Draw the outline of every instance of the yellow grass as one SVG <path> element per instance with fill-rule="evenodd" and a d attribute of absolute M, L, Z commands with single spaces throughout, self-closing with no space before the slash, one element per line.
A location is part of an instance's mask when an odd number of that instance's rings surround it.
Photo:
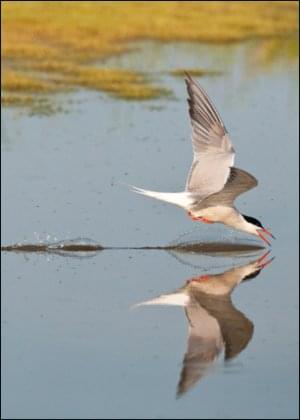
<path fill-rule="evenodd" d="M 222 74 L 222 72 L 215 70 L 209 69 L 189 68 L 180 69 L 176 69 L 169 72 L 169 74 L 175 77 L 183 77 L 187 73 L 192 76 L 194 77 L 213 76 L 217 76 Z"/>
<path fill-rule="evenodd" d="M 49 93 L 62 90 L 60 84 L 56 84 L 48 80 L 42 79 L 18 72 L 14 70 L 10 69 L 9 71 L 4 71 L 2 75 L 1 84 L 6 91 L 13 92 L 24 92 Z"/>
<path fill-rule="evenodd" d="M 3 105 L 8 106 L 31 106 L 33 103 L 33 97 L 30 95 L 13 94 L 9 93 L 10 94 L 5 94 L 1 97 L 1 101 Z"/>
<path fill-rule="evenodd" d="M 119 54 L 127 50 L 129 41 L 144 39 L 152 39 L 162 41 L 203 41 L 223 43 L 245 40 L 254 37 L 265 37 L 284 36 L 294 33 L 298 30 L 298 3 L 294 1 L 174 1 L 39 1 L 3 1 L 1 5 L 2 11 L 2 52 L 4 77 L 1 84 L 5 94 L 14 93 L 16 99 L 18 94 L 31 93 L 33 98 L 35 92 L 49 93 L 59 91 L 66 86 L 78 86 L 105 91 L 115 96 L 132 99 L 147 99 L 157 97 L 168 92 L 154 85 L 145 75 L 120 69 L 108 69 L 103 65 L 95 68 L 94 60 L 101 60 L 113 54 Z"/>

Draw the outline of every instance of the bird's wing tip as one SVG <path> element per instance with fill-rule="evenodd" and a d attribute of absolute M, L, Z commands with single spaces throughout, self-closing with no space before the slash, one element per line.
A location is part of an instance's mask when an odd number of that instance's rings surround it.
<path fill-rule="evenodd" d="M 185 75 L 184 79 L 187 83 L 193 81 L 193 80 L 190 74 L 185 70 L 184 71 L 184 75 Z"/>

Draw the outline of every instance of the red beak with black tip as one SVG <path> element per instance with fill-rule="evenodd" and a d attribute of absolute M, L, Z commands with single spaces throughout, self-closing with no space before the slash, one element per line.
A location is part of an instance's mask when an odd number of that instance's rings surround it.
<path fill-rule="evenodd" d="M 268 240 L 262 233 L 271 237 L 274 239 L 276 239 L 274 235 L 268 230 L 265 228 L 263 227 L 257 230 L 258 237 L 259 236 L 264 242 L 270 246 L 271 244 Z"/>

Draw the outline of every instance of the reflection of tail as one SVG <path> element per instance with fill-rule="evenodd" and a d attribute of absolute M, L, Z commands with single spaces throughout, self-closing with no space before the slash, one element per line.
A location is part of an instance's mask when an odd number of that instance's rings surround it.
<path fill-rule="evenodd" d="M 187 208 L 192 204 L 194 200 L 191 195 L 190 193 L 184 192 L 179 192 L 175 193 L 169 192 L 160 192 L 147 190 L 139 188 L 134 186 L 130 186 L 132 191 L 150 197 L 163 201 L 171 203 L 176 205 L 180 207 Z"/>
<path fill-rule="evenodd" d="M 182 306 L 186 306 L 188 303 L 190 299 L 189 295 L 187 293 L 179 292 L 169 294 L 161 295 L 159 297 L 146 301 L 137 304 L 132 307 L 136 307 L 148 305 L 169 305 Z"/>

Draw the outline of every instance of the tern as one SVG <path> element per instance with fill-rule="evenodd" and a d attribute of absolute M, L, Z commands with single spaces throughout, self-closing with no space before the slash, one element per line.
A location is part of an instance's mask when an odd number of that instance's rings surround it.
<path fill-rule="evenodd" d="M 158 192 L 131 186 L 133 191 L 153 198 L 174 204 L 185 209 L 192 220 L 207 223 L 221 223 L 256 236 L 270 246 L 270 243 L 264 234 L 275 238 L 270 231 L 265 228 L 260 221 L 253 217 L 241 214 L 234 205 L 235 199 L 241 194 L 257 186 L 258 182 L 254 176 L 247 172 L 234 166 L 235 151 L 222 119 L 206 93 L 190 75 L 186 73 L 185 81 L 187 86 L 189 111 L 192 128 L 193 161 L 187 178 L 185 191 L 179 192 Z"/>
<path fill-rule="evenodd" d="M 184 308 L 188 324 L 188 330 L 187 347 L 183 361 L 180 378 L 177 389 L 177 396 L 179 397 L 190 389 L 210 372 L 223 351 L 225 361 L 232 360 L 246 348 L 252 338 L 254 327 L 252 322 L 240 311 L 236 308 L 231 299 L 232 292 L 240 283 L 257 277 L 263 268 L 270 264 L 274 258 L 269 258 L 270 252 L 266 252 L 257 259 L 240 266 L 235 266 L 222 273 L 197 276 L 187 280 L 184 286 L 170 293 L 161 295 L 153 299 L 139 303 L 134 307 L 139 307 L 147 305 L 172 305 Z"/>

